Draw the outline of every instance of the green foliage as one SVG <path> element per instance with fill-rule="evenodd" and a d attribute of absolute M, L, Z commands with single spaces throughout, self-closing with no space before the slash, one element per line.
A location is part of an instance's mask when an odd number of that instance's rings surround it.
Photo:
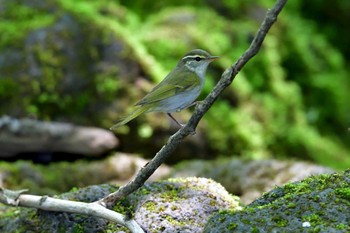
<path fill-rule="evenodd" d="M 341 51 L 348 61 L 350 57 L 350 49 L 348 43 L 350 36 L 350 32 L 348 29 L 348 23 L 346 23 L 350 21 L 350 15 L 348 14 L 350 7 L 350 2 L 341 0 L 328 1 L 314 0 L 307 1 L 300 1 L 304 3 L 296 10 L 301 13 L 303 17 L 317 22 L 317 28 L 322 34 L 326 38 L 331 42 L 333 46 Z"/>
<path fill-rule="evenodd" d="M 348 78 L 348 71 L 346 68 L 345 61 L 341 53 L 338 51 L 327 42 L 325 36 L 320 34 L 315 30 L 313 25 L 299 19 L 293 19 L 293 28 L 290 24 L 289 30 L 285 32 L 284 36 L 286 41 L 289 45 L 289 51 L 284 51 L 284 65 L 289 71 L 288 75 L 290 79 L 299 83 L 304 95 L 304 100 L 306 108 L 306 115 L 310 123 L 325 127 L 319 127 L 323 131 L 333 131 L 334 126 L 339 129 L 344 127 L 344 124 L 350 123 L 349 116 L 350 112 L 347 101 L 350 85 Z M 291 18 L 286 17 L 286 22 L 290 22 Z"/>
<path fill-rule="evenodd" d="M 2 77 L 2 79 L 0 79 L 0 99 L 11 99 L 17 96 L 18 88 L 18 87 L 15 81 L 8 78 Z M 12 91 L 9 91 L 10 90 Z"/>
<path fill-rule="evenodd" d="M 110 74 L 106 73 L 106 74 L 97 75 L 95 80 L 96 84 L 96 89 L 97 93 L 101 96 L 104 96 L 106 100 L 113 100 L 115 94 L 118 90 L 120 85 L 119 84 L 118 79 L 115 78 L 115 73 L 117 73 L 116 71 L 112 71 Z"/>
<path fill-rule="evenodd" d="M 247 37 L 252 33 L 255 28 L 254 24 L 242 22 L 242 25 L 237 24 L 232 26 L 227 20 L 212 10 L 205 7 L 199 9 L 189 6 L 173 8 L 167 7 L 157 13 L 150 15 L 139 31 L 139 36 L 149 52 L 158 58 L 157 60 L 164 61 L 162 65 L 168 70 L 173 67 L 181 56 L 191 49 L 198 47 L 207 49 L 213 54 L 226 54 L 222 59 L 222 64 L 229 65 L 231 61 L 228 57 L 237 57 L 244 48 L 236 48 L 232 51 L 232 43 L 241 43 L 242 45 L 248 45 L 247 41 Z M 210 18 L 217 19 L 210 21 L 204 21 L 200 19 L 208 19 Z M 239 31 L 244 29 L 244 33 L 237 33 Z M 210 31 L 210 36 L 208 36 L 208 31 Z"/>
<path fill-rule="evenodd" d="M 215 105 L 206 116 L 205 119 L 209 122 L 215 122 L 215 127 L 210 127 L 210 133 L 208 133 L 209 140 L 223 155 L 231 151 L 236 151 L 236 154 L 254 158 L 258 157 L 263 158 L 267 156 L 266 145 L 265 143 L 267 139 L 262 137 L 262 129 L 260 124 L 255 119 L 250 117 L 249 111 L 250 110 L 248 105 L 234 111 L 227 103 L 223 102 Z"/>
<path fill-rule="evenodd" d="M 18 46 L 17 42 L 25 37 L 30 31 L 48 26 L 54 22 L 55 16 L 39 9 L 20 4 L 20 1 L 4 1 L 2 4 L 3 9 L 0 13 L 0 29 L 1 33 L 0 42 L 0 48 L 4 46 Z M 17 23 L 11 23 L 15 21 Z"/>

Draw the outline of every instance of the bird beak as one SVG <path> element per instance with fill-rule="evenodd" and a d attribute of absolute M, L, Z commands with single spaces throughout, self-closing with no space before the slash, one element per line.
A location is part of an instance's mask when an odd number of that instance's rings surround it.
<path fill-rule="evenodd" d="M 213 61 L 218 59 L 221 57 L 217 56 L 210 56 L 212 57 L 208 57 L 207 60 Z"/>

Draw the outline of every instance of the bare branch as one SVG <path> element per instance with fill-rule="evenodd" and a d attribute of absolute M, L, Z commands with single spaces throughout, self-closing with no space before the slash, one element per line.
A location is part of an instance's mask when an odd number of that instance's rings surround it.
<path fill-rule="evenodd" d="M 270 28 L 277 19 L 278 14 L 280 13 L 287 1 L 288 0 L 277 0 L 275 5 L 267 14 L 257 33 L 250 46 L 234 65 L 227 69 L 225 71 L 222 75 L 220 80 L 214 88 L 205 99 L 205 100 L 198 104 L 192 116 L 187 124 L 168 139 L 168 141 L 155 156 L 155 157 L 140 170 L 134 179 L 127 184 L 123 186 L 117 191 L 98 201 L 98 203 L 104 206 L 108 206 L 112 205 L 122 198 L 133 192 L 142 186 L 145 182 L 154 172 L 171 154 L 182 141 L 187 136 L 195 133 L 195 130 L 200 120 L 216 100 L 223 90 L 231 84 L 237 74 L 252 57 L 257 54 Z"/>
<path fill-rule="evenodd" d="M 100 217 L 125 226 L 133 233 L 145 233 L 142 229 L 137 223 L 136 221 L 127 218 L 123 215 L 114 211 L 108 209 L 96 203 L 88 203 L 64 200 L 53 198 L 46 196 L 41 196 L 21 194 L 26 190 L 14 191 L 0 188 L 0 202 L 7 205 L 16 206 L 28 207 L 50 211 L 56 211 L 73 213 L 84 214 L 91 216 Z"/>

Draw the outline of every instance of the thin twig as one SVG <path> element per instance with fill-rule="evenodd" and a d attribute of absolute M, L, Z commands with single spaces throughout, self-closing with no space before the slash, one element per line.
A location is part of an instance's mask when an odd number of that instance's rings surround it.
<path fill-rule="evenodd" d="M 278 0 L 272 9 L 268 11 L 266 16 L 250 46 L 234 65 L 227 69 L 225 71 L 222 75 L 220 80 L 214 88 L 205 99 L 205 100 L 198 104 L 192 116 L 186 125 L 170 137 L 168 141 L 155 156 L 152 160 L 143 167 L 137 174 L 134 179 L 127 184 L 123 186 L 117 191 L 96 202 L 104 206 L 111 206 L 119 200 L 140 188 L 154 172 L 171 154 L 182 141 L 187 136 L 195 133 L 195 130 L 200 120 L 213 104 L 224 89 L 230 85 L 238 73 L 251 58 L 257 54 L 270 28 L 277 19 L 278 14 L 280 13 L 287 1 L 288 0 Z"/>

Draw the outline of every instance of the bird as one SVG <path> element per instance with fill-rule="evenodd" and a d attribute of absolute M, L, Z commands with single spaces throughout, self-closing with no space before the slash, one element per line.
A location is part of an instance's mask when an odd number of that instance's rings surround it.
<path fill-rule="evenodd" d="M 113 130 L 125 124 L 144 113 L 153 112 L 164 112 L 177 124 L 181 127 L 183 126 L 171 115 L 171 113 L 180 111 L 193 105 L 200 94 L 205 82 L 205 76 L 208 65 L 213 61 L 219 58 L 218 56 L 213 56 L 205 50 L 199 49 L 195 49 L 190 51 L 181 58 L 173 70 L 157 85 L 151 89 L 151 91 L 135 104 L 135 110 L 125 117 L 118 120 L 109 130 Z"/>

